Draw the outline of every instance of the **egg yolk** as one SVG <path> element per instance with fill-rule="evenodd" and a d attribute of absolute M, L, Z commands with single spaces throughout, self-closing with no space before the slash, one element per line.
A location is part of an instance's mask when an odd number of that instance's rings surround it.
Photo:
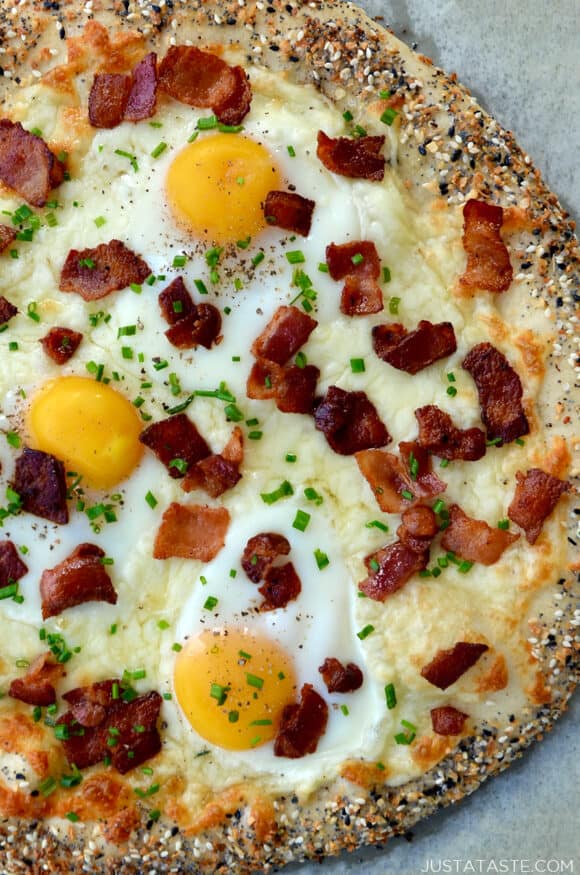
<path fill-rule="evenodd" d="M 67 469 L 83 476 L 83 483 L 93 488 L 106 489 L 115 485 L 127 477 L 139 462 L 143 449 L 138 440 L 142 425 L 135 407 L 110 386 L 88 378 L 69 376 L 47 382 L 32 399 L 28 412 L 27 427 L 32 448 L 50 453 L 65 462 Z"/>
<path fill-rule="evenodd" d="M 216 243 L 226 244 L 255 235 L 266 226 L 262 205 L 269 191 L 280 188 L 281 181 L 278 169 L 270 152 L 258 142 L 240 135 L 216 134 L 189 145 L 178 154 L 170 166 L 166 180 L 168 198 L 177 220 L 195 235 Z"/>
<path fill-rule="evenodd" d="M 176 659 L 174 675 L 175 692 L 182 710 L 194 729 L 210 743 L 232 750 L 250 749 L 268 742 L 276 735 L 283 708 L 296 699 L 296 683 L 292 661 L 280 646 L 265 636 L 252 635 L 244 631 L 231 629 L 218 632 L 206 631 L 186 644 Z"/>

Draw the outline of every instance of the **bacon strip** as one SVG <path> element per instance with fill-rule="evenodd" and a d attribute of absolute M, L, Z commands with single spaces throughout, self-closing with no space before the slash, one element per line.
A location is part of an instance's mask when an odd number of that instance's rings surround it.
<path fill-rule="evenodd" d="M 159 559 L 174 557 L 198 560 L 204 562 L 210 562 L 223 548 L 230 520 L 230 514 L 226 508 L 195 505 L 186 506 L 173 502 L 165 511 L 155 539 L 153 557 Z"/>
<path fill-rule="evenodd" d="M 452 706 L 447 705 L 431 709 L 430 713 L 433 730 L 436 734 L 443 735 L 459 735 L 463 730 L 464 724 L 469 715 L 462 712 Z"/>
<path fill-rule="evenodd" d="M 93 127 L 111 129 L 117 126 L 124 120 L 136 122 L 152 116 L 156 109 L 157 75 L 156 53 L 150 53 L 137 65 L 131 75 L 112 73 L 95 74 L 89 96 L 88 105 L 89 122 Z"/>
<path fill-rule="evenodd" d="M 482 420 L 486 427 L 488 439 L 500 439 L 501 443 L 507 443 L 529 433 L 529 425 L 522 404 L 523 389 L 520 378 L 503 354 L 489 343 L 485 342 L 472 348 L 462 363 L 462 367 L 470 373 L 476 384 L 479 396 Z"/>
<path fill-rule="evenodd" d="M 373 347 L 377 356 L 393 367 L 411 374 L 415 374 L 437 361 L 450 355 L 456 351 L 457 345 L 453 326 L 451 322 L 432 323 L 426 320 L 421 320 L 416 330 L 408 332 L 401 323 L 395 323 L 375 326 L 372 331 Z"/>
<path fill-rule="evenodd" d="M 452 648 L 445 650 L 439 650 L 429 664 L 421 670 L 421 675 L 431 684 L 441 689 L 446 689 L 451 685 L 479 660 L 482 654 L 489 649 L 487 645 L 478 643 L 458 642 Z"/>
<path fill-rule="evenodd" d="M 64 665 L 57 662 L 50 652 L 39 655 L 35 658 L 24 675 L 12 681 L 9 688 L 9 696 L 30 705 L 44 707 L 56 704 L 56 692 L 54 684 L 65 675 Z"/>
<path fill-rule="evenodd" d="M 279 728 L 274 743 L 274 755 L 295 759 L 315 752 L 319 741 L 325 731 L 328 718 L 328 707 L 325 701 L 314 689 L 311 684 L 304 684 L 301 690 L 301 703 L 290 704 L 284 708 Z"/>
<path fill-rule="evenodd" d="M 158 79 L 157 72 L 157 56 L 153 52 L 146 55 L 135 67 L 132 74 L 131 89 L 124 113 L 124 119 L 129 121 L 136 122 L 152 117 L 156 111 Z"/>
<path fill-rule="evenodd" d="M 200 461 L 190 468 L 181 484 L 182 489 L 188 493 L 196 489 L 201 489 L 215 499 L 234 486 L 241 480 L 240 465 L 243 460 L 243 433 L 239 427 L 235 427 L 228 443 L 221 454 L 211 455 Z"/>
<path fill-rule="evenodd" d="M 144 260 L 127 248 L 121 241 L 114 239 L 108 243 L 80 251 L 72 249 L 69 253 L 62 268 L 59 289 L 64 292 L 78 293 L 85 301 L 99 300 L 114 291 L 123 289 L 132 284 L 141 284 L 152 272 Z"/>
<path fill-rule="evenodd" d="M 325 659 L 324 663 L 317 669 L 322 677 L 329 693 L 347 693 L 352 692 L 360 688 L 363 683 L 363 674 L 359 667 L 354 663 L 348 663 L 346 666 L 335 658 L 331 657 Z"/>
<path fill-rule="evenodd" d="M 61 365 L 67 362 L 74 354 L 78 348 L 83 338 L 83 334 L 65 327 L 53 327 L 49 331 L 40 341 L 46 354 L 56 363 Z"/>
<path fill-rule="evenodd" d="M 288 555 L 290 551 L 290 544 L 285 537 L 276 533 L 261 533 L 249 539 L 244 549 L 241 561 L 242 568 L 252 582 L 258 583 L 265 579 L 266 574 L 271 568 L 278 557 Z"/>
<path fill-rule="evenodd" d="M 16 239 L 16 229 L 4 224 L 0 224 L 0 254 Z"/>
<path fill-rule="evenodd" d="M 25 447 L 22 453 L 16 460 L 12 487 L 20 497 L 23 510 L 58 524 L 67 524 L 69 519 L 67 504 L 67 488 L 64 465 L 52 455 Z"/>
<path fill-rule="evenodd" d="M 385 158 L 380 153 L 385 141 L 385 136 L 367 136 L 354 139 L 344 137 L 330 138 L 323 131 L 319 131 L 317 139 L 317 156 L 327 169 L 334 173 L 351 178 L 361 178 L 376 181 L 384 180 Z"/>
<path fill-rule="evenodd" d="M 570 490 L 570 483 L 561 480 L 549 474 L 538 468 L 531 468 L 524 474 L 518 470 L 516 474 L 517 483 L 513 499 L 508 509 L 508 518 L 523 529 L 530 544 L 534 544 L 540 534 L 544 521 L 553 511 L 561 495 L 565 492 Z"/>
<path fill-rule="evenodd" d="M 435 513 L 431 508 L 424 506 L 417 506 L 403 511 L 401 524 L 397 529 L 397 534 L 404 545 L 421 554 L 429 548 L 431 542 L 439 530 Z"/>
<path fill-rule="evenodd" d="M 82 769 L 101 762 L 105 757 L 109 757 L 114 768 L 123 775 L 157 754 L 161 748 L 161 741 L 157 726 L 162 700 L 161 696 L 154 690 L 135 698 L 124 697 L 125 688 L 123 681 L 113 679 L 69 691 L 63 697 L 73 707 L 58 719 L 57 724 L 68 727 L 69 736 L 63 740 L 63 748 L 68 762 Z"/>
<path fill-rule="evenodd" d="M 249 398 L 262 400 L 273 398 L 280 412 L 310 414 L 313 410 L 316 387 L 320 373 L 319 369 L 311 364 L 302 368 L 296 365 L 280 366 L 265 359 L 258 359 L 253 366 L 248 378 L 246 393 Z"/>
<path fill-rule="evenodd" d="M 476 427 L 464 430 L 458 428 L 454 425 L 450 416 L 435 405 L 427 405 L 415 410 L 415 414 L 419 427 L 418 443 L 431 453 L 445 459 L 452 460 L 476 461 L 484 456 L 486 451 L 486 440 L 484 432 Z"/>
<path fill-rule="evenodd" d="M 111 604 L 117 604 L 117 595 L 110 577 L 102 563 L 105 553 L 100 547 L 87 543 L 82 543 L 67 558 L 53 568 L 43 571 L 40 582 L 40 590 L 43 619 L 58 615 L 64 610 L 91 601 L 101 601 Z"/>
<path fill-rule="evenodd" d="M 500 231 L 503 220 L 503 208 L 474 199 L 469 199 L 463 209 L 464 224 L 463 243 L 464 249 L 467 254 L 467 265 L 464 273 L 459 280 L 461 287 L 469 293 L 479 289 L 495 292 L 502 292 L 508 289 L 512 281 L 513 273 L 508 250 L 501 238 Z"/>
<path fill-rule="evenodd" d="M 313 211 L 315 206 L 315 202 L 298 194 L 292 192 L 273 190 L 268 193 L 264 205 L 264 215 L 268 224 L 282 228 L 306 237 L 310 232 Z"/>
<path fill-rule="evenodd" d="M 214 305 L 202 303 L 194 306 L 194 311 L 185 318 L 178 321 L 165 332 L 165 336 L 174 347 L 181 349 L 192 349 L 200 345 L 208 349 L 217 341 L 221 328 L 222 321 L 220 312 Z"/>
<path fill-rule="evenodd" d="M 318 323 L 307 314 L 293 306 L 280 306 L 275 312 L 271 319 L 260 334 L 255 340 L 251 348 L 252 354 L 257 358 L 262 358 L 280 365 L 285 365 L 289 360 L 306 342 Z"/>
<path fill-rule="evenodd" d="M 351 455 L 362 450 L 386 445 L 391 439 L 387 429 L 381 421 L 375 408 L 364 392 L 347 392 L 335 386 L 331 386 L 315 412 L 315 425 L 318 430 L 323 432 L 331 448 L 337 453 L 343 455 Z"/>
<path fill-rule="evenodd" d="M 371 488 L 379 506 L 384 512 L 398 513 L 417 502 L 427 498 L 432 498 L 445 491 L 447 484 L 432 471 L 430 457 L 426 449 L 414 442 L 400 442 L 399 447 L 401 458 L 383 450 L 371 449 L 356 453 L 355 457 L 360 470 Z M 402 492 L 411 493 L 411 498 L 403 496 Z M 414 476 L 411 472 L 411 457 L 412 455 Z"/>
<path fill-rule="evenodd" d="M 241 67 L 232 67 L 215 55 L 192 47 L 183 45 L 170 47 L 159 68 L 159 87 L 173 98 L 194 107 L 211 107 L 221 123 L 229 125 L 238 125 L 249 111 L 252 97 L 251 90 L 246 74 Z"/>
<path fill-rule="evenodd" d="M 381 311 L 384 307 L 382 290 L 376 281 L 380 274 L 380 261 L 374 243 L 370 241 L 355 241 L 339 245 L 332 243 L 326 247 L 326 261 L 331 277 L 335 280 L 346 279 L 341 296 L 341 311 L 347 315 L 367 315 Z"/>
<path fill-rule="evenodd" d="M 260 594 L 264 597 L 264 601 L 260 604 L 260 611 L 269 611 L 284 607 L 291 601 L 296 599 L 301 591 L 301 582 L 292 563 L 288 562 L 282 565 L 268 568 L 264 575 L 264 582 L 259 588 Z"/>
<path fill-rule="evenodd" d="M 13 542 L 9 540 L 4 540 L 0 542 L 0 587 L 4 587 L 19 580 L 28 572 L 28 568 L 25 563 L 21 559 Z"/>
<path fill-rule="evenodd" d="M 170 326 L 174 325 L 180 321 L 195 313 L 195 306 L 192 297 L 185 285 L 183 278 L 179 276 L 172 281 L 158 296 L 158 301 L 163 317 Z"/>
<path fill-rule="evenodd" d="M 0 119 L 0 181 L 15 191 L 29 203 L 34 206 L 41 207 L 45 205 L 51 191 L 62 183 L 65 169 L 64 165 L 47 146 L 43 139 L 25 130 L 20 123 L 14 123 L 6 119 Z"/>
<path fill-rule="evenodd" d="M 481 520 L 474 519 L 466 515 L 459 506 L 454 504 L 449 509 L 450 526 L 445 530 L 441 545 L 445 550 L 452 551 L 463 559 L 473 562 L 478 562 L 485 565 L 491 565 L 498 561 L 505 550 L 513 543 L 518 540 L 519 535 L 497 528 L 491 528 L 488 524 Z"/>
<path fill-rule="evenodd" d="M 211 450 L 193 422 L 184 413 L 171 416 L 149 426 L 140 434 L 139 440 L 146 446 L 151 449 L 166 468 L 171 477 L 178 479 L 182 477 L 199 462 L 211 455 Z M 186 471 L 181 470 L 182 466 L 172 466 L 171 461 L 180 460 L 185 463 Z"/>
<path fill-rule="evenodd" d="M 10 321 L 18 312 L 18 309 L 10 302 L 4 297 L 0 295 L 0 325 L 3 325 Z"/>

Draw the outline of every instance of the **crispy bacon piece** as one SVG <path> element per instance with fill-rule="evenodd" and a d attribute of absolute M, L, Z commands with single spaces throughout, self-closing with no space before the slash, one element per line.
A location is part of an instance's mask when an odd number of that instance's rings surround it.
<path fill-rule="evenodd" d="M 204 562 L 210 562 L 223 548 L 231 516 L 225 507 L 212 507 L 200 505 L 183 505 L 173 502 L 165 511 L 154 543 L 153 558 L 160 559 L 174 557 L 194 559 Z"/>
<path fill-rule="evenodd" d="M 306 342 L 318 323 L 307 314 L 293 306 L 280 306 L 276 311 L 261 333 L 255 340 L 251 348 L 252 354 L 257 358 L 262 358 L 280 365 L 286 364 L 289 360 Z"/>
<path fill-rule="evenodd" d="M 331 448 L 337 453 L 343 455 L 351 455 L 362 450 L 386 445 L 391 439 L 387 429 L 381 421 L 375 408 L 364 392 L 348 392 L 332 385 L 315 411 L 315 425 L 318 430 L 323 432 Z"/>
<path fill-rule="evenodd" d="M 157 70 L 157 56 L 153 52 L 146 55 L 135 67 L 132 74 L 131 89 L 124 113 L 124 119 L 129 121 L 136 122 L 152 117 L 156 111 L 158 79 Z"/>
<path fill-rule="evenodd" d="M 470 293 L 479 289 L 495 292 L 502 292 L 508 289 L 512 281 L 513 273 L 508 250 L 501 238 L 500 231 L 503 220 L 503 208 L 475 199 L 469 199 L 463 207 L 464 225 L 463 246 L 467 255 L 467 264 L 465 272 L 459 279 L 461 287 Z"/>
<path fill-rule="evenodd" d="M 109 575 L 102 562 L 105 552 L 98 546 L 83 542 L 67 558 L 53 568 L 43 571 L 40 582 L 40 590 L 43 620 L 59 614 L 64 610 L 91 601 L 103 601 L 110 604 L 117 604 L 117 595 Z"/>
<path fill-rule="evenodd" d="M 45 205 L 51 190 L 60 185 L 64 178 L 64 165 L 48 147 L 42 138 L 25 130 L 20 123 L 14 123 L 6 119 L 0 119 L 0 181 L 15 191 L 29 203 L 34 206 L 41 207 Z"/>
<path fill-rule="evenodd" d="M 14 698 L 31 705 L 45 707 L 56 703 L 56 693 L 54 685 L 65 673 L 64 665 L 56 661 L 50 652 L 38 655 L 33 661 L 24 675 L 12 681 L 9 688 L 9 695 Z"/>
<path fill-rule="evenodd" d="M 193 422 L 189 419 L 185 413 L 181 413 L 172 416 L 148 426 L 140 435 L 139 440 L 153 452 L 167 469 L 171 477 L 178 479 L 184 476 L 186 471 L 171 465 L 172 461 L 179 459 L 186 463 L 186 470 L 192 469 L 197 463 L 211 455 L 211 450 Z"/>
<path fill-rule="evenodd" d="M 280 566 L 274 566 L 267 569 L 264 576 L 264 581 L 258 590 L 265 599 L 260 605 L 260 611 L 269 611 L 284 607 L 291 601 L 297 598 L 301 591 L 301 581 L 292 563 L 288 562 Z"/>
<path fill-rule="evenodd" d="M 317 156 L 327 169 L 334 173 L 351 178 L 361 178 L 376 181 L 382 181 L 384 177 L 385 159 L 380 153 L 385 141 L 385 136 L 366 136 L 352 139 L 344 137 L 330 138 L 323 131 L 319 131 L 317 139 Z"/>
<path fill-rule="evenodd" d="M 12 488 L 20 495 L 22 510 L 59 524 L 67 524 L 69 519 L 67 504 L 67 488 L 64 465 L 52 455 L 25 447 L 22 453 L 16 460 Z"/>
<path fill-rule="evenodd" d="M 382 291 L 376 281 L 380 273 L 380 260 L 374 244 L 370 241 L 355 241 L 339 245 L 332 243 L 326 247 L 326 261 L 331 277 L 335 280 L 345 279 L 341 297 L 341 311 L 350 316 L 371 314 L 381 311 L 384 305 Z"/>
<path fill-rule="evenodd" d="M 403 511 L 401 524 L 396 530 L 401 543 L 420 554 L 429 549 L 430 543 L 439 530 L 435 514 L 431 508 L 423 506 L 417 506 Z"/>
<path fill-rule="evenodd" d="M 452 551 L 462 558 L 471 562 L 478 562 L 485 565 L 491 565 L 498 561 L 505 550 L 518 539 L 519 535 L 497 528 L 493 528 L 483 521 L 472 518 L 466 515 L 458 505 L 453 505 L 449 508 L 450 520 L 450 526 L 445 530 L 441 546 L 446 550 Z"/>
<path fill-rule="evenodd" d="M 5 324 L 18 313 L 18 309 L 10 302 L 4 297 L 0 295 L 0 325 Z"/>
<path fill-rule="evenodd" d="M 312 214 L 315 206 L 315 202 L 298 194 L 292 192 L 272 190 L 268 193 L 264 205 L 264 215 L 268 224 L 283 228 L 306 237 L 310 233 Z"/>
<path fill-rule="evenodd" d="M 445 491 L 447 484 L 432 471 L 430 456 L 424 448 L 415 442 L 401 442 L 399 446 L 400 458 L 383 450 L 371 449 L 356 453 L 355 457 L 360 470 L 370 486 L 380 508 L 387 513 L 399 513 L 406 507 L 427 498 L 432 498 Z M 412 494 L 410 499 L 403 496 L 403 492 Z M 411 473 L 411 461 L 413 469 Z"/>
<path fill-rule="evenodd" d="M 65 327 L 52 327 L 45 337 L 41 339 L 41 343 L 46 354 L 59 365 L 66 363 L 73 356 L 81 342 L 83 337 L 82 333 L 73 330 Z"/>
<path fill-rule="evenodd" d="M 121 241 L 114 239 L 108 243 L 80 251 L 72 249 L 69 253 L 62 268 L 59 286 L 60 291 L 77 293 L 86 301 L 99 300 L 114 291 L 123 289 L 132 284 L 141 284 L 152 272 L 144 260 L 127 248 Z"/>
<path fill-rule="evenodd" d="M 453 326 L 450 322 L 432 323 L 426 320 L 421 320 L 416 330 L 408 332 L 400 322 L 375 326 L 372 331 L 373 347 L 377 356 L 393 367 L 411 374 L 415 374 L 437 361 L 450 355 L 458 349 Z"/>
<path fill-rule="evenodd" d="M 328 707 L 325 701 L 314 689 L 311 684 L 304 684 L 301 690 L 301 702 L 288 705 L 283 709 L 280 725 L 274 743 L 274 752 L 275 756 L 291 758 L 299 758 L 316 751 L 320 739 L 325 731 L 328 718 Z"/>
<path fill-rule="evenodd" d="M 243 460 L 243 434 L 240 428 L 236 426 L 233 431 L 229 441 L 221 454 L 211 455 L 200 461 L 190 468 L 181 484 L 182 489 L 186 492 L 190 492 L 195 489 L 201 489 L 207 492 L 211 497 L 216 498 L 235 486 L 241 478 L 239 470 L 240 465 Z"/>
<path fill-rule="evenodd" d="M 452 706 L 447 705 L 431 709 L 430 711 L 433 730 L 436 734 L 443 735 L 459 735 L 463 730 L 464 724 L 469 715 L 462 712 Z"/>
<path fill-rule="evenodd" d="M 232 67 L 215 55 L 189 46 L 171 46 L 159 67 L 159 87 L 173 98 L 194 107 L 211 107 L 221 123 L 229 125 L 238 125 L 249 111 L 252 97 L 251 89 L 246 75 L 242 67 Z"/>
<path fill-rule="evenodd" d="M 441 689 L 446 689 L 451 685 L 479 660 L 482 654 L 489 649 L 485 644 L 465 642 L 457 642 L 452 648 L 445 650 L 439 650 L 429 664 L 421 670 L 421 674 L 428 682 Z"/>
<path fill-rule="evenodd" d="M 503 354 L 489 343 L 483 342 L 472 348 L 462 363 L 462 367 L 469 372 L 475 381 L 479 396 L 482 420 L 487 430 L 488 439 L 500 439 L 503 445 L 529 433 L 529 425 L 522 404 L 523 389 L 520 378 Z"/>
<path fill-rule="evenodd" d="M 267 572 L 272 568 L 273 564 L 278 557 L 288 555 L 290 551 L 290 544 L 284 536 L 274 533 L 261 533 L 248 540 L 241 559 L 241 565 L 251 582 L 258 583 L 265 579 Z"/>
<path fill-rule="evenodd" d="M 194 310 L 191 314 L 175 323 L 164 333 L 171 344 L 180 349 L 192 349 L 200 345 L 208 349 L 216 342 L 220 332 L 222 323 L 220 311 L 214 305 L 202 303 L 194 306 Z"/>
<path fill-rule="evenodd" d="M 186 318 L 194 313 L 196 309 L 192 298 L 184 283 L 183 278 L 180 276 L 175 279 L 159 294 L 158 299 L 163 318 L 171 326 Z"/>
<path fill-rule="evenodd" d="M 561 495 L 570 489 L 570 484 L 538 468 L 531 468 L 524 474 L 519 470 L 516 474 L 517 483 L 514 496 L 508 510 L 508 517 L 524 530 L 527 539 L 530 544 L 534 544 L 539 535 L 545 520 L 553 511 Z"/>
<path fill-rule="evenodd" d="M 442 458 L 453 460 L 458 459 L 468 461 L 475 461 L 483 457 L 486 451 L 486 438 L 484 432 L 476 427 L 464 430 L 458 428 L 454 425 L 450 416 L 435 405 L 427 405 L 415 410 L 415 414 L 419 427 L 418 443 L 428 451 Z"/>
<path fill-rule="evenodd" d="M 280 366 L 264 359 L 258 359 L 254 364 L 249 375 L 247 383 L 247 394 L 249 398 L 262 400 L 274 398 L 277 406 L 281 412 L 311 414 L 313 409 L 316 387 L 320 372 L 318 368 L 312 365 L 307 365 L 302 368 L 295 365 Z"/>
<path fill-rule="evenodd" d="M 348 663 L 346 666 L 333 656 L 325 659 L 324 663 L 317 669 L 322 677 L 329 693 L 347 693 L 352 692 L 360 688 L 363 683 L 363 674 L 359 667 L 354 663 Z"/>
<path fill-rule="evenodd" d="M 156 726 L 163 698 L 154 690 L 125 702 L 123 695 L 125 688 L 122 681 L 112 679 L 69 691 L 62 697 L 72 706 L 56 723 L 68 727 L 69 737 L 63 740 L 64 751 L 68 762 L 82 769 L 100 762 L 108 755 L 112 764 L 120 773 L 124 774 L 157 754 L 161 748 L 161 740 Z"/>
<path fill-rule="evenodd" d="M 149 53 L 135 68 L 132 75 L 101 73 L 95 74 L 89 96 L 88 111 L 90 124 L 94 127 L 109 129 L 116 127 L 124 120 L 136 122 L 152 116 L 156 108 L 157 74 L 156 53 Z"/>
<path fill-rule="evenodd" d="M 4 224 L 0 224 L 0 254 L 16 239 L 16 229 Z"/>
<path fill-rule="evenodd" d="M 0 587 L 4 587 L 19 580 L 28 572 L 28 568 L 19 555 L 13 542 L 9 540 L 0 541 Z"/>
<path fill-rule="evenodd" d="M 369 573 L 366 579 L 359 583 L 359 590 L 372 599 L 383 602 L 388 596 L 392 595 L 404 586 L 414 574 L 426 568 L 429 560 L 429 549 L 419 552 L 401 541 L 397 541 L 366 557 L 365 564 Z"/>

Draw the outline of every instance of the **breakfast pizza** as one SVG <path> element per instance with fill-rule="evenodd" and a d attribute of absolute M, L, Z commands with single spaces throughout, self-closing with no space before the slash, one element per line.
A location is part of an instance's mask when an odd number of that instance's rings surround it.
<path fill-rule="evenodd" d="M 11 5 L 0 3 L 0 527 L 0 865 L 3 871 L 126 873 L 263 870 L 384 840 L 473 790 L 520 755 L 563 711 L 575 685 L 577 518 L 573 511 L 578 394 L 574 382 L 579 260 L 572 223 L 509 135 L 456 83 L 353 7 L 342 3 L 95 0 Z"/>

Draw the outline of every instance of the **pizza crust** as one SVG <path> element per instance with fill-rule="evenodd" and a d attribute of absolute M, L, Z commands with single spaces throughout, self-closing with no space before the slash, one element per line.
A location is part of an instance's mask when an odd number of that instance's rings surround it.
<path fill-rule="evenodd" d="M 528 377 L 545 379 L 537 412 L 543 424 L 551 423 L 556 436 L 549 456 L 536 462 L 563 477 L 568 459 L 563 439 L 573 450 L 578 397 L 574 390 L 573 351 L 575 323 L 566 322 L 572 315 L 579 285 L 580 259 L 571 221 L 508 133 L 478 107 L 466 90 L 349 4 L 189 3 L 187 8 L 125 2 L 114 9 L 96 0 L 92 6 L 98 21 L 122 36 L 108 45 L 100 29 L 89 26 L 93 42 L 90 53 L 81 37 L 68 64 L 46 78 L 61 91 L 64 103 L 71 99 L 74 75 L 103 58 L 109 68 L 131 66 L 132 58 L 151 46 L 162 53 L 174 37 L 207 47 L 225 43 L 249 68 L 253 62 L 284 73 L 293 81 L 313 84 L 342 109 L 349 109 L 371 133 L 386 133 L 378 118 L 387 104 L 375 96 L 383 87 L 404 98 L 397 134 L 390 141 L 390 157 L 419 211 L 460 207 L 468 196 L 477 195 L 506 207 L 513 230 L 509 248 L 519 261 L 514 271 L 529 277 L 529 293 L 501 316 L 520 327 L 519 343 Z M 537 707 L 515 717 L 511 736 L 500 736 L 495 727 L 483 726 L 449 750 L 449 742 L 423 744 L 417 754 L 425 774 L 399 788 L 380 786 L 379 777 L 364 764 L 349 763 L 344 777 L 311 800 L 248 798 L 245 788 L 231 788 L 207 803 L 185 835 L 168 823 L 150 824 L 143 820 L 135 832 L 135 809 L 126 823 L 112 822 L 105 838 L 116 843 L 128 839 L 120 860 L 105 857 L 100 829 L 81 824 L 68 827 L 68 835 L 58 834 L 46 825 L 6 821 L 0 837 L 0 859 L 10 872 L 31 871 L 22 858 L 29 857 L 55 871 L 82 872 L 83 860 L 95 872 L 138 872 L 143 860 L 160 872 L 176 866 L 182 872 L 264 869 L 378 842 L 408 830 L 416 821 L 474 791 L 485 778 L 506 768 L 534 739 L 542 736 L 565 708 L 576 681 L 573 662 L 574 567 L 557 569 L 548 566 L 555 583 L 530 596 L 531 628 L 530 656 L 537 661 L 537 680 L 530 694 Z M 64 37 L 80 36 L 88 20 L 77 3 L 62 3 L 59 11 L 47 12 L 37 3 L 19 9 L 17 19 L 0 14 L 0 37 L 5 47 L 0 95 L 17 118 L 20 88 L 64 60 Z M 537 339 L 528 332 L 537 329 L 548 351 L 545 375 Z M 82 122 L 72 108 L 68 112 L 82 138 Z M 576 539 L 575 518 L 571 514 L 569 536 Z M 489 329 L 501 336 L 501 323 Z M 460 146 L 466 158 L 454 157 Z M 556 591 L 559 616 L 554 616 Z"/>

